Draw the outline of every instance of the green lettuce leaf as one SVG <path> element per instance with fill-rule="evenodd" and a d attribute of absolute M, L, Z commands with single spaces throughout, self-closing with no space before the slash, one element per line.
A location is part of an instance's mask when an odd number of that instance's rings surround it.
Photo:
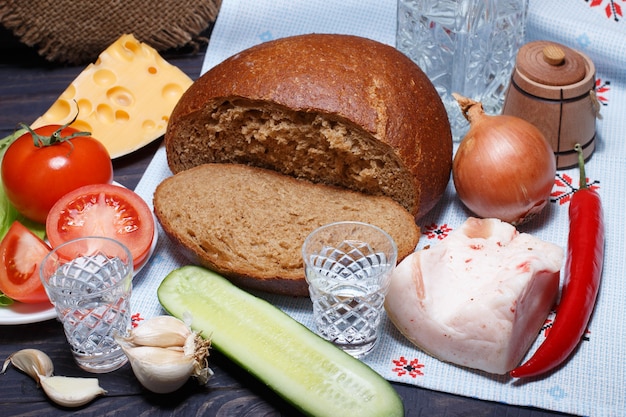
<path fill-rule="evenodd" d="M 2 293 L 0 291 L 0 307 L 6 307 L 12 305 L 14 302 L 14 300 L 13 300 Z"/>

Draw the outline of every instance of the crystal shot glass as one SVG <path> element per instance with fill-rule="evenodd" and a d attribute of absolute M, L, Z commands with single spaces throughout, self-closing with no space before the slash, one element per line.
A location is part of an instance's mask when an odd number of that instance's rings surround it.
<path fill-rule="evenodd" d="M 40 277 L 57 314 L 58 319 L 62 324 L 76 362 L 84 370 L 95 373 L 105 373 L 121 368 L 128 360 L 113 337 L 127 335 L 131 324 L 130 300 L 132 289 L 133 265 L 131 252 L 121 243 L 112 239 L 101 237 L 85 237 L 69 241 L 53 249 L 44 259 L 40 267 Z"/>
<path fill-rule="evenodd" d="M 384 301 L 397 259 L 397 247 L 390 235 L 378 227 L 365 223 L 348 221 L 328 224 L 313 231 L 305 240 L 302 250 L 306 277 L 313 306 L 313 313 L 317 334 L 357 358 L 363 357 L 372 351 L 377 343 L 381 320 L 384 313 Z"/>

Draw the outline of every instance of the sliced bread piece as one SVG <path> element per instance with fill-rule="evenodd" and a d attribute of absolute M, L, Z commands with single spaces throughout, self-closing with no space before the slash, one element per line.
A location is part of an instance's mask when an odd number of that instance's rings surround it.
<path fill-rule="evenodd" d="M 301 253 L 302 244 L 309 233 L 319 226 L 332 222 L 350 220 L 366 222 L 379 226 L 392 236 L 398 247 L 398 262 L 415 250 L 420 233 L 413 216 L 390 197 L 368 195 L 348 190 L 297 179 L 268 170 L 237 164 L 204 164 L 167 178 L 157 188 L 154 195 L 154 209 L 157 218 L 171 240 L 178 243 L 192 261 L 224 275 L 240 286 L 275 293 L 299 296 L 308 296 Z"/>

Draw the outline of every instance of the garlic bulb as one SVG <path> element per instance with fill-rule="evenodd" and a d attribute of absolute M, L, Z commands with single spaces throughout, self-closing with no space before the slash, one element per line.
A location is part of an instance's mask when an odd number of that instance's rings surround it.
<path fill-rule="evenodd" d="M 131 331 L 127 337 L 121 337 L 115 338 L 128 358 L 135 376 L 146 389 L 156 393 L 170 393 L 180 388 L 190 377 L 194 377 L 201 384 L 205 384 L 213 374 L 208 365 L 208 360 L 210 341 L 202 338 L 199 334 L 192 331 L 183 321 L 171 316 L 158 316 L 145 321 Z"/>
<path fill-rule="evenodd" d="M 88 403 L 98 396 L 107 392 L 99 386 L 98 378 L 66 377 L 53 375 L 53 365 L 51 360 L 48 355 L 41 351 L 36 349 L 24 349 L 10 355 L 5 361 L 1 372 L 4 373 L 10 363 L 36 380 L 50 399 L 59 405 L 67 407 L 78 407 Z"/>

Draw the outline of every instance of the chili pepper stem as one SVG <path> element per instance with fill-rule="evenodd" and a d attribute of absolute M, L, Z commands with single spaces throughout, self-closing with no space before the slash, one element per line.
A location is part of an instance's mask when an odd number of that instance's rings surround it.
<path fill-rule="evenodd" d="M 579 175 L 580 175 L 579 186 L 580 189 L 584 189 L 587 188 L 587 183 L 586 178 L 584 158 L 582 147 L 579 143 L 576 143 L 574 147 L 574 148 L 578 155 Z"/>

